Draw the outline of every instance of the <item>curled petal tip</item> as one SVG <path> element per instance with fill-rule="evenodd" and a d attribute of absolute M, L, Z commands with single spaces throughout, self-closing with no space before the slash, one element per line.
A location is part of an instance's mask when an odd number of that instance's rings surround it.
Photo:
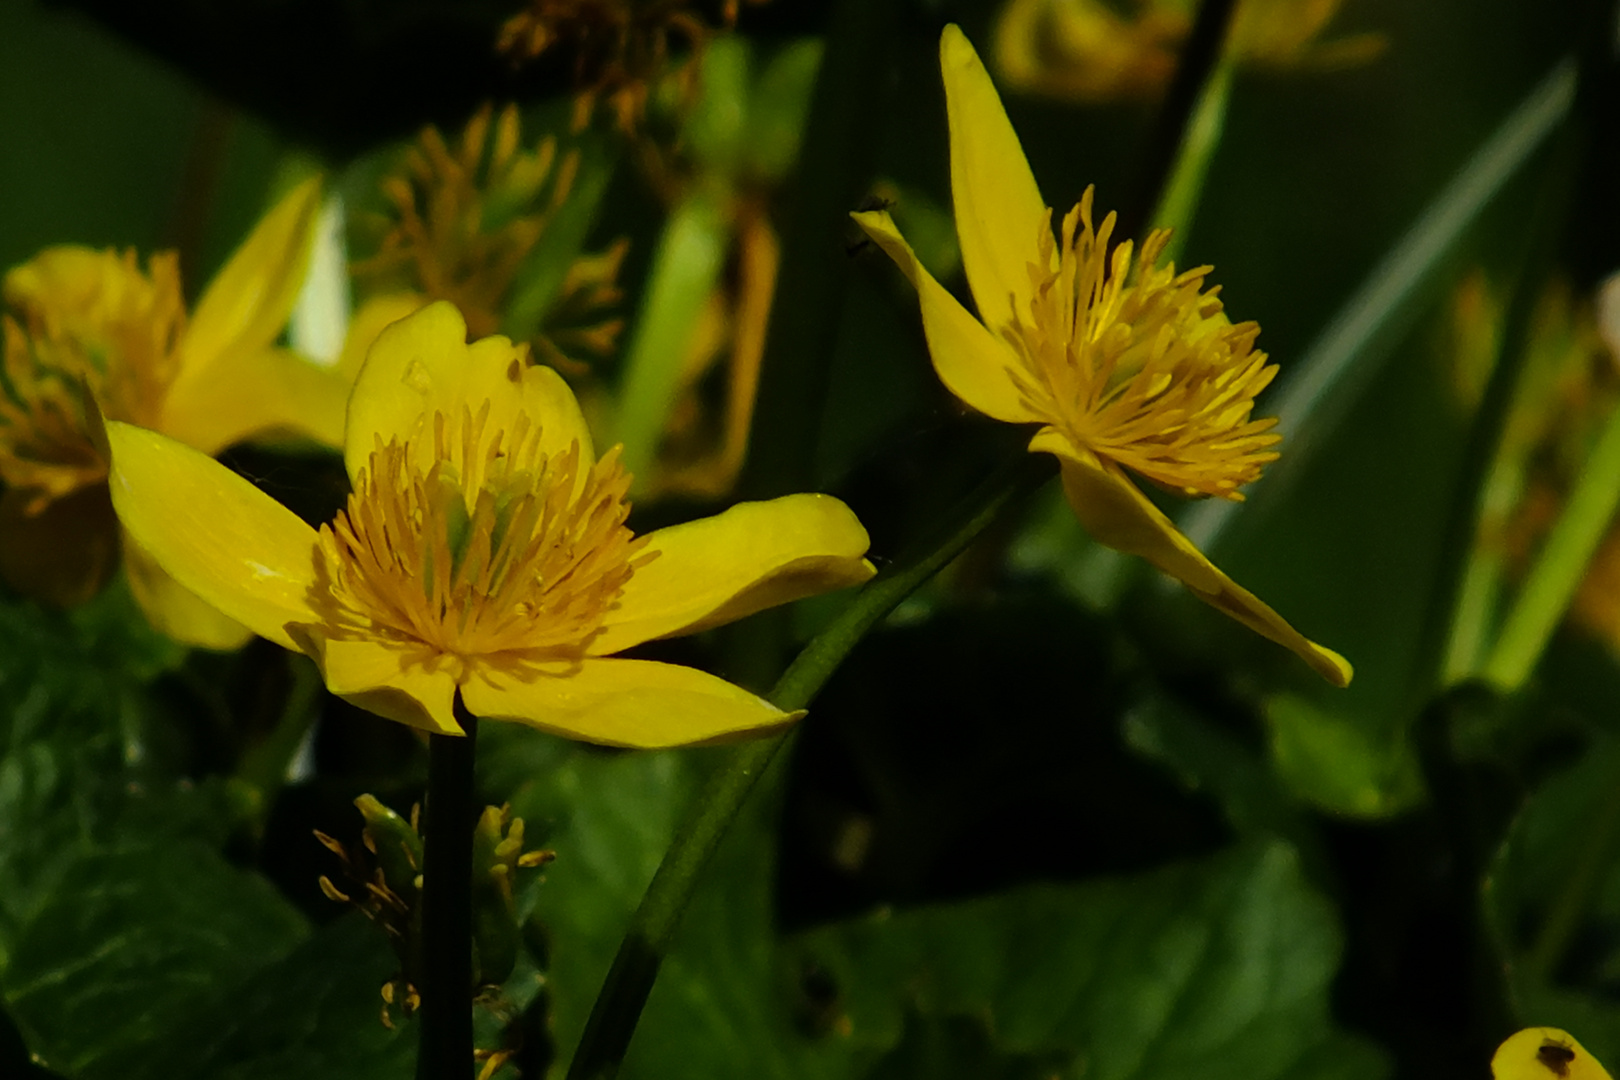
<path fill-rule="evenodd" d="M 1321 663 L 1312 665 L 1331 683 L 1338 688 L 1347 688 L 1353 679 L 1354 669 L 1349 661 L 1333 650 L 1318 645 L 1317 649 L 1321 655 Z"/>

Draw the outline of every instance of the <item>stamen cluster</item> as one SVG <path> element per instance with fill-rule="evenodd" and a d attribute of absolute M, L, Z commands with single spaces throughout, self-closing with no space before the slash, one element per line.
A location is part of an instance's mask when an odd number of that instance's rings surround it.
<path fill-rule="evenodd" d="M 321 584 L 315 607 L 326 616 L 328 636 L 394 640 L 430 668 L 443 656 L 458 659 L 499 656 L 520 660 L 579 659 L 636 567 L 652 558 L 626 526 L 629 479 L 614 451 L 589 468 L 582 467 L 578 442 L 559 455 L 541 450 L 540 430 L 522 413 L 509 431 L 490 430 L 488 401 L 476 414 L 465 408 L 459 418 L 433 413 L 431 430 L 418 439 L 377 443 L 346 507 L 333 524 L 320 529 Z"/>
<path fill-rule="evenodd" d="M 1054 252 L 1051 228 L 1043 224 L 1039 261 L 1029 265 L 1033 300 L 1001 333 L 1021 356 L 1024 370 L 1013 372 L 1027 404 L 1077 445 L 1184 494 L 1243 498 L 1236 489 L 1258 478 L 1264 465 L 1276 459 L 1274 419 L 1251 420 L 1254 397 L 1269 383 L 1277 370 L 1254 345 L 1260 327 L 1252 321 L 1233 325 L 1224 314 L 1217 287 L 1204 289 L 1207 265 L 1177 274 L 1173 265 L 1157 266 L 1170 233 L 1155 231 L 1145 241 L 1132 279 L 1132 242 L 1124 241 L 1108 252 L 1116 217 L 1110 213 L 1098 231 L 1092 222 L 1090 189 L 1063 221 L 1060 250 Z"/>
<path fill-rule="evenodd" d="M 384 179 L 383 190 L 395 213 L 376 255 L 354 266 L 357 276 L 384 279 L 403 272 L 412 285 L 430 298 L 451 300 L 461 309 L 475 338 L 498 331 L 500 312 L 518 270 L 543 233 L 552 214 L 568 197 L 580 162 L 577 150 L 559 154 L 556 138 L 545 138 L 531 152 L 521 149 L 521 119 L 515 106 L 504 108 L 497 119 L 487 104 L 468 123 L 454 149 L 435 128 L 429 126 L 407 153 L 401 171 Z"/>
<path fill-rule="evenodd" d="M 633 134 L 642 122 L 654 82 L 665 73 L 675 46 L 681 45 L 698 54 L 718 30 L 735 25 L 739 0 L 725 0 L 718 4 L 701 4 L 686 0 L 530 0 L 529 6 L 511 17 L 500 29 L 495 48 L 519 65 L 559 48 L 571 52 L 574 82 L 577 90 L 574 124 L 577 131 L 586 125 L 598 99 L 607 102 L 622 133 Z M 701 9 L 719 7 L 718 19 L 709 19 Z M 691 92 L 690 84 L 681 89 L 686 96 Z"/>
<path fill-rule="evenodd" d="M 56 248 L 7 274 L 4 291 L 8 309 L 3 318 L 3 356 L 0 360 L 0 477 L 11 487 L 31 493 L 30 513 L 38 512 L 49 502 L 104 479 L 108 465 L 92 439 L 88 411 L 94 402 L 106 417 L 154 427 L 178 366 L 178 345 L 187 322 L 175 253 L 154 255 L 143 275 L 132 251 L 122 253 Z"/>

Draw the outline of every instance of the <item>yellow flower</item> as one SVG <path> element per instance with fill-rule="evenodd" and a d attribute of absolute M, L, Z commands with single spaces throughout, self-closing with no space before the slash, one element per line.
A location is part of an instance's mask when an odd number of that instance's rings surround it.
<path fill-rule="evenodd" d="M 1575 1038 L 1559 1028 L 1537 1027 L 1521 1030 L 1503 1042 L 1493 1056 L 1491 1067 L 1494 1080 L 1610 1080 L 1610 1074 Z"/>
<path fill-rule="evenodd" d="M 225 467 L 163 436 L 128 424 L 109 423 L 114 504 L 129 533 L 185 586 L 262 636 L 317 659 L 329 690 L 375 713 L 432 732 L 459 734 L 452 708 L 457 693 L 473 715 L 516 721 L 594 743 L 647 747 L 694 743 L 785 725 L 795 717 L 724 681 L 691 668 L 612 655 L 651 639 L 695 632 L 789 600 L 862 582 L 871 575 L 865 530 L 840 501 L 813 494 L 739 505 L 720 515 L 635 537 L 626 526 L 628 480 L 613 450 L 599 460 L 572 393 L 552 369 L 527 363 L 527 350 L 497 336 L 467 345 L 465 322 L 453 306 L 441 301 L 385 329 L 367 358 L 350 398 L 344 458 L 354 487 L 345 511 L 318 532 Z"/>
<path fill-rule="evenodd" d="M 1144 559 L 1189 586 L 1199 598 L 1298 654 L 1334 685 L 1347 685 L 1353 672 L 1343 657 L 1304 638 L 1275 612 L 1212 565 L 1126 477 L 1126 467 L 1175 492 L 1241 499 L 1236 489 L 1259 476 L 1263 465 L 1275 458 L 1273 421 L 1250 419 L 1253 399 L 1276 371 L 1253 346 L 1259 327 L 1228 322 L 1214 289 L 1203 289 L 1208 267 L 1178 273 L 1155 262 L 1169 234 L 1150 235 L 1132 277 L 1132 246 L 1127 240 L 1108 252 L 1114 217 L 1093 228 L 1090 191 L 1063 220 L 1061 243 L 1054 242 L 1051 217 L 988 75 L 965 36 L 953 24 L 941 38 L 941 58 L 948 106 L 953 201 L 963 263 L 981 319 L 970 313 L 923 268 L 884 210 L 852 216 L 904 271 L 919 292 L 924 327 L 935 369 L 948 388 L 969 405 L 1001 421 L 1040 424 L 1029 449 L 1058 457 L 1067 498 L 1083 525 L 1101 543 Z"/>
<path fill-rule="evenodd" d="M 487 104 L 467 124 L 453 150 L 436 128 L 428 126 L 406 153 L 400 171 L 383 179 L 382 192 L 394 210 L 376 255 L 354 265 L 355 275 L 376 285 L 384 303 L 404 304 L 390 295 L 403 287 L 418 308 L 434 300 L 449 300 L 461 310 L 476 338 L 496 333 L 513 283 L 523 264 L 570 193 L 581 160 L 577 149 L 560 154 L 555 137 L 544 138 L 533 150 L 521 149 L 521 120 L 516 106 L 506 106 L 497 118 Z M 619 262 L 613 259 L 606 268 L 606 285 L 610 287 Z"/>
<path fill-rule="evenodd" d="M 688 0 L 529 0 L 528 6 L 504 22 L 494 48 L 516 63 L 532 61 L 561 45 L 572 53 L 572 66 L 576 92 L 574 127 L 581 130 L 588 122 L 598 100 L 606 101 L 621 131 L 632 134 L 641 124 L 655 82 L 665 74 L 674 43 L 682 43 L 698 54 L 717 30 L 735 25 L 739 0 L 725 0 L 717 27 L 710 25 Z"/>
<path fill-rule="evenodd" d="M 100 589 L 119 561 L 120 542 L 107 495 L 107 462 L 91 412 L 158 430 L 208 455 L 270 430 L 290 430 L 336 445 L 341 442 L 346 383 L 273 344 L 288 317 L 304 275 L 321 191 L 317 179 L 294 189 L 266 216 L 211 283 L 188 318 L 174 253 L 154 255 L 143 272 L 134 255 L 73 246 L 53 247 L 5 275 L 4 374 L 0 388 L 0 577 L 27 595 L 61 605 L 81 602 Z M 121 555 L 136 597 L 156 627 L 187 643 L 222 648 L 240 645 L 249 634 L 182 590 L 138 551 L 124 545 Z"/>
<path fill-rule="evenodd" d="M 1152 96 L 1162 92 L 1175 69 L 1180 49 L 1192 25 L 1193 5 L 1186 0 L 1138 0 L 1129 18 L 1105 0 L 1009 0 L 999 14 L 993 35 L 992 54 L 997 71 L 1011 89 L 1066 99 L 1097 101 Z M 1340 68 L 1368 61 L 1384 48 L 1381 36 L 1365 33 L 1323 43 L 1318 40 L 1343 0 L 1242 0 L 1236 13 L 1228 54 L 1242 66 L 1270 68 Z"/>

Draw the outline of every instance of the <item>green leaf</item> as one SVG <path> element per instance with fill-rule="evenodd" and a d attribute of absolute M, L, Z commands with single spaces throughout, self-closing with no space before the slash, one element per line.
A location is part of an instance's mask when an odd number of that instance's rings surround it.
<path fill-rule="evenodd" d="M 757 79 L 749 105 L 747 144 L 744 148 L 748 170 L 768 183 L 782 182 L 797 161 L 823 50 L 823 42 L 817 38 L 806 38 L 787 44 L 773 57 Z"/>
<path fill-rule="evenodd" d="M 1534 793 L 1514 821 L 1491 866 L 1483 887 L 1483 913 L 1518 1021 L 1575 1030 L 1594 1055 L 1609 1062 L 1620 1058 L 1620 741 L 1609 737 L 1597 743 L 1577 765 L 1555 776 Z"/>
<path fill-rule="evenodd" d="M 752 47 L 744 37 L 729 35 L 715 38 L 705 49 L 700 70 L 700 90 L 681 131 L 692 157 L 702 167 L 728 176 L 734 172 L 745 149 L 749 132 L 747 124 L 751 92 Z"/>
<path fill-rule="evenodd" d="M 1328 987 L 1340 958 L 1341 942 L 1329 908 L 1305 883 L 1291 847 L 1253 844 L 1205 862 L 1177 865 L 1151 874 L 1068 886 L 1041 885 L 958 904 L 942 905 L 816 932 L 801 943 L 806 961 L 829 973 L 842 994 L 840 1026 L 854 1042 L 886 1047 L 900 1043 L 908 1009 L 926 1016 L 972 1015 L 986 1019 L 1005 1051 L 1022 1054 L 1063 1054 L 1067 1074 L 1103 1080 L 1239 1080 L 1315 1076 L 1371 1078 L 1386 1072 L 1379 1053 L 1335 1030 L 1328 1016 Z"/>
<path fill-rule="evenodd" d="M 1312 855 L 1318 843 L 1299 804 L 1285 791 L 1260 750 L 1245 745 L 1168 694 L 1151 693 L 1135 704 L 1122 720 L 1122 735 L 1131 748 L 1168 767 L 1188 789 L 1207 792 L 1218 802 L 1230 826 L 1243 838 L 1279 837 Z"/>
<path fill-rule="evenodd" d="M 620 1073 L 624 1080 L 759 1080 L 851 1076 L 850 1045 L 807 1026 L 796 1013 L 773 916 L 774 838 L 782 770 L 779 763 L 735 819 L 682 921 L 674 950 L 662 968 Z"/>
<path fill-rule="evenodd" d="M 983 1019 L 966 1017 L 925 1017 L 912 1015 L 907 1018 L 905 1034 L 901 1042 L 866 1074 L 867 1080 L 1032 1080 L 1047 1080 L 1061 1063 L 1030 1055 L 1005 1054 L 996 1047 L 992 1033 Z"/>
<path fill-rule="evenodd" d="M 382 932 L 356 913 L 324 927 L 285 957 L 261 969 L 239 992 L 218 997 L 213 1008 L 182 1032 L 189 1041 L 168 1040 L 175 1061 L 189 1057 L 197 1080 L 404 1080 L 413 1076 L 418 1032 L 413 1022 L 391 1029 L 382 1024 L 379 988 L 398 966 Z"/>
<path fill-rule="evenodd" d="M 526 824 L 529 846 L 544 846 L 557 852 L 535 894 L 535 917 L 544 929 L 548 955 L 547 987 L 551 998 L 553 1036 L 564 1064 L 576 1043 L 623 934 L 669 842 L 696 780 L 693 762 L 702 752 L 605 753 L 513 725 L 485 725 L 480 734 L 481 790 L 488 798 L 504 799 Z"/>
<path fill-rule="evenodd" d="M 173 719 L 158 712 L 139 679 L 164 666 L 161 648 L 154 652 L 143 628 L 120 628 L 114 615 L 119 603 L 102 599 L 76 612 L 73 621 L 24 605 L 0 605 L 0 695 L 13 704 L 0 715 L 0 975 L 22 928 L 45 904 L 68 866 L 118 836 L 161 835 L 201 837 L 218 844 L 231 817 L 222 812 L 227 791 L 222 783 L 190 784 L 172 774 L 170 748 L 183 736 Z"/>
<path fill-rule="evenodd" d="M 700 188 L 677 204 L 668 216 L 656 247 L 624 359 L 610 441 L 623 443 L 622 464 L 641 487 L 648 483 L 668 415 L 673 408 L 694 331 L 712 292 L 720 278 L 731 238 L 722 199 L 714 192 Z"/>
<path fill-rule="evenodd" d="M 163 1050 L 162 1037 L 237 989 L 266 964 L 286 954 L 305 932 L 302 918 L 262 879 L 232 868 L 207 847 L 193 840 L 91 848 L 62 871 L 19 932 L 4 975 L 6 1005 L 35 1054 L 51 1069 L 76 1077 L 172 1076 L 175 1063 Z"/>
<path fill-rule="evenodd" d="M 1392 816 L 1413 807 L 1423 798 L 1424 790 L 1417 759 L 1401 732 L 1391 733 L 1329 711 L 1295 695 L 1279 694 L 1266 701 L 1265 717 L 1270 730 L 1272 759 L 1280 776 L 1301 798 L 1329 812 L 1355 818 L 1374 819 Z"/>

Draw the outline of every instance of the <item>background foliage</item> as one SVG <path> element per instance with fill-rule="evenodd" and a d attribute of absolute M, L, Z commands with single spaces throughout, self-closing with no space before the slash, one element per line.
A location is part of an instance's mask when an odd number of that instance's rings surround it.
<path fill-rule="evenodd" d="M 1620 667 L 1602 642 L 1561 631 L 1525 688 L 1438 687 L 1432 639 L 1459 559 L 1453 505 L 1478 456 L 1451 381 L 1450 293 L 1469 267 L 1531 291 L 1556 272 L 1584 292 L 1620 264 L 1617 68 L 1588 20 L 1604 5 L 1526 0 L 1349 0 L 1335 27 L 1385 36 L 1379 59 L 1348 71 L 1240 74 L 1185 257 L 1214 264 L 1230 311 L 1257 320 L 1284 373 L 1514 107 L 1568 54 L 1591 53 L 1568 132 L 1530 155 L 1431 272 L 1405 290 L 1286 484 L 1257 489 L 1212 552 L 1234 576 L 1358 666 L 1349 691 L 1324 688 L 1287 655 L 1088 543 L 1046 491 L 905 606 L 842 669 L 725 844 L 687 918 L 624 1067 L 630 1076 L 1338 1080 L 1483 1075 L 1491 1048 L 1519 1025 L 1563 1025 L 1612 1065 L 1620 1056 Z M 391 1079 L 411 1075 L 416 1033 L 378 1020 L 394 958 L 377 928 L 320 895 L 315 878 L 336 868 L 310 830 L 355 840 L 354 796 L 369 791 L 404 813 L 421 794 L 426 758 L 413 736 L 312 690 L 311 672 L 261 641 L 236 656 L 187 654 L 150 634 L 120 585 L 70 616 L 0 599 L 0 1076 Z M 0 266 L 55 243 L 177 248 L 195 289 L 264 208 L 281 171 L 319 162 L 357 209 L 377 205 L 376 175 L 422 123 L 457 126 L 484 97 L 517 96 L 533 129 L 561 126 L 563 70 L 509 74 L 482 51 L 511 5 L 264 3 L 223 18 L 200 4 L 0 1 Z M 766 459 L 849 501 L 887 560 L 1013 445 L 953 404 L 928 371 L 913 300 L 886 260 L 858 249 L 840 216 L 879 177 L 948 265 L 946 134 L 934 47 L 945 20 L 986 41 L 993 3 L 896 2 L 861 42 L 869 71 L 848 140 L 810 144 L 770 204 L 791 252 L 800 232 L 837 276 L 781 293 L 777 319 L 819 322 L 831 352 L 811 357 L 827 394 L 820 414 L 770 421 L 810 400 L 767 382 L 745 491 L 773 495 Z M 505 1075 L 561 1074 L 628 918 L 716 750 L 620 755 L 489 723 L 480 735 L 480 796 L 511 808 L 558 858 L 524 893 L 526 958 L 481 1019 L 483 1037 L 517 1049 Z M 1060 203 L 1095 182 L 1104 206 L 1122 201 L 1152 109 L 1138 104 L 1079 106 L 1008 95 L 1008 108 L 1048 198 Z M 640 297 L 666 211 L 625 157 L 602 151 L 587 165 L 602 197 L 588 241 L 630 237 L 626 304 Z M 759 688 L 783 659 L 766 644 L 802 639 L 839 599 L 667 648 Z M 310 455 L 246 447 L 231 460 L 317 521 L 342 497 L 336 464 Z M 755 72 L 838 25 L 825 4 L 776 0 L 742 15 Z M 743 132 L 696 134 L 711 166 L 741 170 L 726 138 L 778 155 Z M 640 507 L 638 526 L 690 516 L 692 501 Z M 766 87 L 754 91 L 765 117 L 797 115 Z M 285 783 L 292 744 L 309 727 L 304 765 Z M 803 427 L 814 447 L 772 448 Z"/>

